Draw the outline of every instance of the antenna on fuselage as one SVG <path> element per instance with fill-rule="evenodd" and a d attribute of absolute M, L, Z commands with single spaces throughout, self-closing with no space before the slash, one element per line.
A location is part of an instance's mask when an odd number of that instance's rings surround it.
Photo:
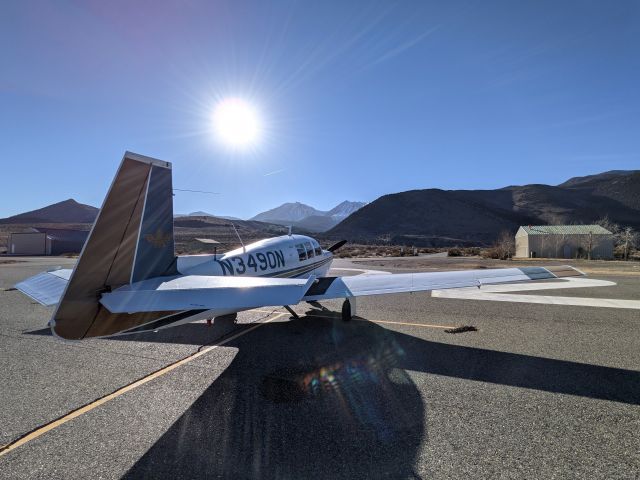
<path fill-rule="evenodd" d="M 232 221 L 231 224 L 241 244 L 243 249 L 243 253 L 246 253 L 246 248 L 243 242 L 235 225 Z"/>

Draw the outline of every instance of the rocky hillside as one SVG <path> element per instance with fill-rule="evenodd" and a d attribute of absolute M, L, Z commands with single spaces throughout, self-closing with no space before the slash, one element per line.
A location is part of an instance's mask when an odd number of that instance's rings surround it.
<path fill-rule="evenodd" d="M 635 210 L 640 210 L 640 170 L 630 171 L 621 171 L 618 170 L 601 173 L 603 174 L 580 177 L 575 177 L 558 186 L 567 189 L 580 190 L 588 192 L 592 195 L 609 198 Z"/>
<path fill-rule="evenodd" d="M 203 238 L 215 240 L 220 243 L 215 247 L 219 253 L 241 246 L 233 227 L 234 225 L 245 244 L 262 239 L 285 234 L 288 232 L 288 228 L 280 225 L 250 220 L 249 221 L 237 220 L 232 221 L 222 218 L 210 216 L 195 217 L 191 216 L 174 218 L 174 230 L 176 254 L 195 253 L 209 253 L 213 251 L 213 245 L 199 242 L 197 238 Z M 296 228 L 293 233 L 307 233 Z"/>
<path fill-rule="evenodd" d="M 72 199 L 68 199 L 42 208 L 5 218 L 0 220 L 0 224 L 39 224 L 62 223 L 93 223 L 97 215 L 99 209 L 92 206 L 79 203 Z"/>
<path fill-rule="evenodd" d="M 615 171 L 587 177 L 574 178 L 558 186 L 538 185 L 512 186 L 497 190 L 446 190 L 433 189 L 409 191 L 383 196 L 354 213 L 325 234 L 331 238 L 345 238 L 353 241 L 402 243 L 420 246 L 482 245 L 491 244 L 504 229 L 514 233 L 519 225 L 538 224 L 592 223 L 606 214 L 612 221 L 640 229 L 640 171 Z"/>

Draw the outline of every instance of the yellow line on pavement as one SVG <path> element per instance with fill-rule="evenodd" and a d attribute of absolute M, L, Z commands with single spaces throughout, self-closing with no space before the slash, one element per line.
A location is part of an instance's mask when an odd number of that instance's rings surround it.
<path fill-rule="evenodd" d="M 354 320 L 365 321 L 369 321 L 374 323 L 391 324 L 422 327 L 432 328 L 449 329 L 455 328 L 456 327 L 443 325 L 427 324 L 416 323 L 404 322 L 389 321 L 379 320 L 371 320 L 362 318 L 354 318 Z"/>
<path fill-rule="evenodd" d="M 221 341 L 173 363 L 154 372 L 109 394 L 64 415 L 53 421 L 34 430 L 15 441 L 1 447 L 0 450 L 0 457 L 17 448 L 66 423 L 126 393 L 159 377 L 164 375 L 177 368 L 188 363 L 226 343 L 250 332 L 286 314 L 280 313 L 271 318 L 266 320 Z"/>

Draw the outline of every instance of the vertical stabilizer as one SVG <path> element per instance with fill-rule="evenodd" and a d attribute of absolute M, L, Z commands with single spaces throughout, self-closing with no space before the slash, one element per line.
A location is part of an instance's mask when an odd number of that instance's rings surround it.
<path fill-rule="evenodd" d="M 55 334 L 65 339 L 78 339 L 112 334 L 151 321 L 171 312 L 149 312 L 142 314 L 111 314 L 98 302 L 101 294 L 127 284 L 153 277 L 176 274 L 174 248 L 171 164 L 132 153 L 126 152 L 94 224 L 52 320 L 52 329 Z"/>

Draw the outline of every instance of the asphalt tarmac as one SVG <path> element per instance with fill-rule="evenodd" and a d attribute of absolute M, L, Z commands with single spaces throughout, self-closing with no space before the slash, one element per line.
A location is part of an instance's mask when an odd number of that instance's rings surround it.
<path fill-rule="evenodd" d="M 208 328 L 203 321 L 155 333 L 70 343 L 52 338 L 45 324 L 52 312 L 9 288 L 18 281 L 55 265 L 70 266 L 72 259 L 38 258 L 0 266 L 0 463 L 0 478 L 395 478 L 640 478 L 640 310 L 431 297 L 429 293 L 378 296 L 358 299 L 358 319 L 344 323 L 338 317 L 340 302 L 325 302 L 326 312 L 305 304 L 295 307 L 301 318 L 290 320 L 284 310 L 267 308 L 240 314 L 238 324 L 219 322 Z M 614 286 L 549 290 L 542 294 L 601 298 L 638 299 L 640 275 L 600 277 L 618 283 Z M 451 335 L 446 328 L 470 324 L 478 330 Z M 346 260 L 336 260 L 335 267 L 359 268 Z"/>

